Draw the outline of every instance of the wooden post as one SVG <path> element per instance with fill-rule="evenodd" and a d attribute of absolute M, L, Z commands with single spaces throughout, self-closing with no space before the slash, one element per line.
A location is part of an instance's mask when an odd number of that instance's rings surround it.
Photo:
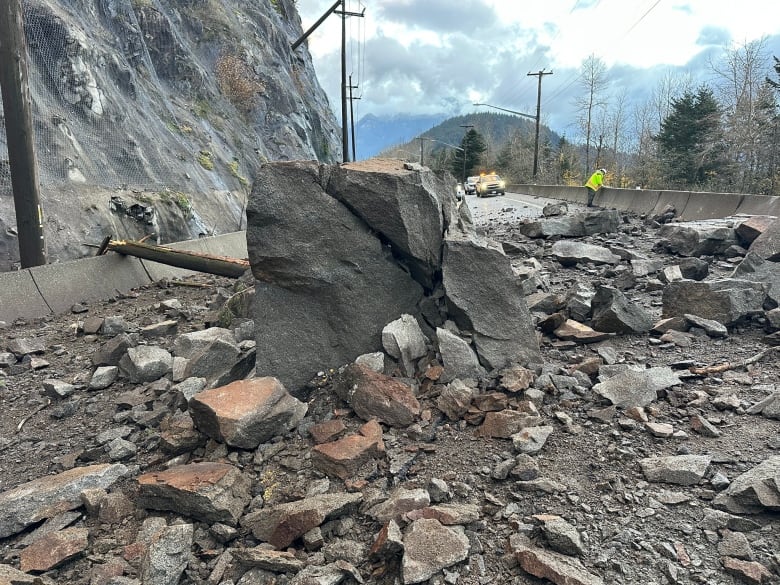
<path fill-rule="evenodd" d="M 28 79 L 27 54 L 21 0 L 3 0 L 0 4 L 0 80 L 11 177 L 16 215 L 21 266 L 24 268 L 46 264 L 46 249 L 43 231 L 43 218 L 40 204 L 38 176 L 34 147 L 31 100 L 27 83 Z"/>

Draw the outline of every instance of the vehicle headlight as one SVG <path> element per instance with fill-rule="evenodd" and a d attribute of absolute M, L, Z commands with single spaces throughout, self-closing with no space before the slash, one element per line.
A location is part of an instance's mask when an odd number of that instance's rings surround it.
<path fill-rule="evenodd" d="M 500 188 L 504 189 L 505 187 L 505 182 L 506 181 L 502 180 L 498 182 L 500 183 L 499 184 Z"/>

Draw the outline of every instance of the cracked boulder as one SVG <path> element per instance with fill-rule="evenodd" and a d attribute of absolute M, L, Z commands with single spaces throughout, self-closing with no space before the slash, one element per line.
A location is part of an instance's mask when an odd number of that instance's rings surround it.
<path fill-rule="evenodd" d="M 364 353 L 382 350 L 384 327 L 405 315 L 433 328 L 441 324 L 446 312 L 471 339 L 482 366 L 492 368 L 530 360 L 539 362 L 539 348 L 529 314 L 506 255 L 476 237 L 467 206 L 458 206 L 447 185 L 426 168 L 381 159 L 335 166 L 318 165 L 314 160 L 265 164 L 257 174 L 247 211 L 248 222 L 247 237 L 250 262 L 255 279 L 256 375 L 276 377 L 292 391 L 302 387 L 320 371 L 350 363 Z M 410 375 L 413 355 L 399 357 Z"/>

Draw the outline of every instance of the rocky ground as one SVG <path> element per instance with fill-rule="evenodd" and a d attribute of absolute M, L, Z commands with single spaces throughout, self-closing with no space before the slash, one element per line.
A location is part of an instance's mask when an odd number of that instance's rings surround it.
<path fill-rule="evenodd" d="M 471 585 L 538 583 L 776 583 L 780 581 L 780 408 L 772 399 L 780 385 L 780 362 L 769 338 L 771 316 L 756 313 L 741 317 L 726 330 L 709 321 L 663 330 L 602 336 L 583 327 L 562 331 L 566 316 L 584 325 L 600 322 L 583 308 L 598 285 L 611 285 L 627 299 L 629 307 L 601 324 L 662 318 L 663 298 L 681 258 L 658 247 L 660 229 L 637 217 L 623 217 L 615 232 L 570 239 L 610 249 L 618 260 L 563 262 L 558 237 L 528 238 L 516 208 L 499 200 L 473 209 L 479 229 L 505 245 L 537 323 L 543 363 L 444 384 L 440 356 L 429 339 L 410 376 L 388 356 L 367 356 L 345 371 L 323 372 L 294 397 L 270 383 L 261 388 L 272 412 L 253 427 L 240 429 L 234 418 L 246 404 L 232 404 L 234 421 L 200 394 L 197 380 L 229 364 L 234 374 L 249 363 L 253 348 L 251 324 L 240 316 L 228 324 L 219 311 L 238 283 L 206 276 L 156 284 L 102 303 L 75 306 L 70 314 L 4 325 L 0 334 L 0 583 L 316 585 L 343 583 L 422 583 Z M 742 257 L 734 251 L 704 256 L 708 282 L 730 275 Z M 232 330 L 231 339 L 213 335 L 207 352 L 195 350 L 206 326 L 222 324 Z M 660 262 L 647 272 L 641 259 Z"/>

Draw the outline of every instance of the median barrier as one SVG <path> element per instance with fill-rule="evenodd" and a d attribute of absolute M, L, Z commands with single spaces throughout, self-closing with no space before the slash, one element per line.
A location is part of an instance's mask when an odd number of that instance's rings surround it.
<path fill-rule="evenodd" d="M 0 320 L 10 323 L 19 318 L 40 318 L 48 314 L 66 312 L 76 303 L 86 303 L 103 300 L 164 278 L 169 279 L 189 276 L 195 272 L 112 252 L 105 255 L 34 267 L 17 271 L 0 273 Z M 246 234 L 242 231 L 213 237 L 167 244 L 171 248 L 189 250 L 213 255 L 240 258 L 247 258 Z"/>
<path fill-rule="evenodd" d="M 691 192 L 688 197 L 688 201 L 684 209 L 677 209 L 679 217 L 685 221 L 722 218 L 728 217 L 735 214 L 742 200 L 743 195 L 730 193 Z"/>
<path fill-rule="evenodd" d="M 33 267 L 29 270 L 44 300 L 53 313 L 64 313 L 77 303 L 87 303 L 107 299 L 119 293 L 125 293 L 142 285 L 152 283 L 151 279 L 139 259 L 115 254 L 85 258 L 74 261 Z"/>
<path fill-rule="evenodd" d="M 629 189 L 612 188 L 604 187 L 596 195 L 594 199 L 594 204 L 599 207 L 612 208 L 624 211 L 632 211 L 638 213 L 647 213 L 654 208 L 658 198 L 658 192 Z"/>
<path fill-rule="evenodd" d="M 679 217 L 682 212 L 686 207 L 690 193 L 681 191 L 660 191 L 657 203 L 649 213 L 651 216 L 660 215 L 663 213 L 667 206 L 672 206 L 675 210 L 675 214 Z"/>
<path fill-rule="evenodd" d="M 768 215 L 780 217 L 780 196 L 750 195 L 744 195 L 742 200 L 736 211 L 738 214 L 755 215 Z"/>
<path fill-rule="evenodd" d="M 0 321 L 10 324 L 17 319 L 34 318 L 41 317 L 51 312 L 49 308 L 41 295 L 29 270 L 16 271 L 0 273 Z"/>

